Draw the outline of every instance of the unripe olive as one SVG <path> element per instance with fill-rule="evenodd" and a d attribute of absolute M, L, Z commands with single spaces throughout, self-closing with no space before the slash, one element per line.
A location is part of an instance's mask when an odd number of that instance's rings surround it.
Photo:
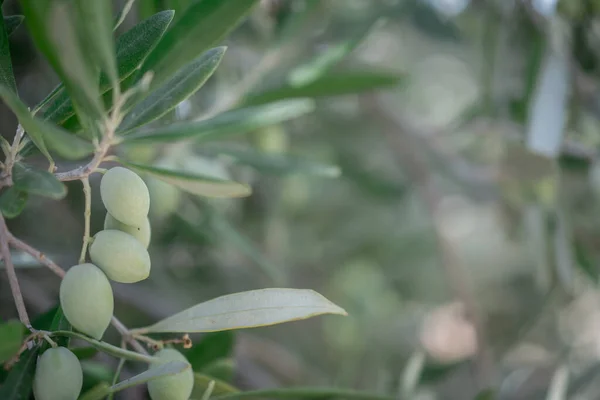
<path fill-rule="evenodd" d="M 146 181 L 149 191 L 151 200 L 150 216 L 159 220 L 168 216 L 177 210 L 181 197 L 181 193 L 179 189 L 167 183 L 155 178 L 148 178 Z"/>
<path fill-rule="evenodd" d="M 100 339 L 108 326 L 113 315 L 114 301 L 111 285 L 105 274 L 93 264 L 85 263 L 73 267 L 68 270 L 60 286 L 60 302 L 64 315 L 73 327 L 93 338 Z"/>
<path fill-rule="evenodd" d="M 151 264 L 150 257 L 146 248 L 136 239 L 130 234 L 117 230 L 105 230 L 97 233 L 90 247 L 89 253 L 92 261 L 103 270 L 106 275 L 113 281 L 124 283 L 134 283 L 145 279 L 149 276 Z"/>
<path fill-rule="evenodd" d="M 78 398 L 82 388 L 83 376 L 81 365 L 78 359 L 71 351 L 64 347 L 59 347 L 46 350 L 38 359 L 36 369 L 33 385 L 33 392 L 36 400 L 75 400 Z"/>
<path fill-rule="evenodd" d="M 105 218 L 104 225 L 104 230 L 118 230 L 130 234 L 144 245 L 145 248 L 147 248 L 150 242 L 151 236 L 151 228 L 150 223 L 148 218 L 146 217 L 144 221 L 141 225 L 137 226 L 128 225 L 121 222 L 115 218 L 109 213 L 107 213 Z"/>
<path fill-rule="evenodd" d="M 101 197 L 104 204 L 109 213 L 119 221 L 125 224 L 134 226 L 141 225 L 148 215 L 150 202 L 148 188 L 142 179 L 134 172 L 125 168 L 119 167 L 115 167 L 106 172 L 101 181 L 100 187 Z"/>
<path fill-rule="evenodd" d="M 152 400 L 188 400 L 192 392 L 194 384 L 194 378 L 192 369 L 190 368 L 177 374 L 162 377 L 148 381 L 148 390 Z M 186 358 L 178 350 L 164 348 L 153 355 L 161 360 L 150 366 L 150 369 L 155 368 L 164 363 L 175 361 L 188 362 Z"/>

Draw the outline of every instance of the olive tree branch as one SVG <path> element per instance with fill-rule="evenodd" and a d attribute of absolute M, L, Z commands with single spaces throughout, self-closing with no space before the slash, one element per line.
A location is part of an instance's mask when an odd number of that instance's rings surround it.
<path fill-rule="evenodd" d="M 90 228 L 91 206 L 91 189 L 88 178 L 82 178 L 81 181 L 83 185 L 83 190 L 85 199 L 84 222 L 84 233 L 82 242 L 82 247 L 79 260 L 80 264 L 85 262 L 86 253 L 88 245 L 90 241 Z"/>
<path fill-rule="evenodd" d="M 3 238 L 6 238 L 9 243 L 15 248 L 23 251 L 31 255 L 42 264 L 50 269 L 54 273 L 62 279 L 65 275 L 65 271 L 57 264 L 47 257 L 41 252 L 30 245 L 17 238 L 6 230 L 6 235 L 3 234 L 0 226 L 0 244 Z M 111 324 L 128 343 L 138 352 L 142 354 L 148 354 L 147 350 L 138 342 L 133 338 L 130 331 L 120 320 L 113 316 L 111 320 Z M 10 257 L 10 253 L 9 255 L 4 258 Z"/>
<path fill-rule="evenodd" d="M 12 262 L 8 241 L 9 237 L 9 232 L 2 214 L 0 212 L 0 251 L 2 254 L 8 277 L 9 283 L 14 301 L 16 306 L 20 321 L 28 328 L 31 328 L 31 324 L 29 318 L 24 302 L 16 274 L 14 266 Z"/>

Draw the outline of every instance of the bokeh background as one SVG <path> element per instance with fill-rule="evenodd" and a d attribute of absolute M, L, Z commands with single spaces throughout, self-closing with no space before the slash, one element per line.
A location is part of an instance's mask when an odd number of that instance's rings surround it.
<path fill-rule="evenodd" d="M 600 51 L 600 2 L 593 0 L 417 0 L 265 0 L 225 42 L 229 49 L 218 71 L 197 95 L 181 104 L 168 119 L 198 119 L 228 108 L 236 101 L 298 81 L 320 78 L 307 94 L 317 100 L 314 113 L 219 144 L 126 148 L 127 158 L 144 162 L 177 163 L 195 171 L 249 183 L 254 191 L 250 198 L 223 200 L 191 198 L 149 181 L 152 197 L 152 276 L 136 285 L 115 285 L 117 316 L 129 326 L 142 326 L 202 301 L 233 292 L 268 287 L 313 288 L 350 312 L 348 317 L 329 316 L 277 326 L 211 336 L 217 348 L 220 376 L 245 389 L 303 385 L 351 388 L 421 400 L 466 399 L 600 399 L 600 294 L 596 288 L 600 250 L 600 197 L 598 66 Z M 60 203 L 32 197 L 24 214 L 8 222 L 11 232 L 38 247 L 65 268 L 77 262 L 83 229 L 83 196 L 79 182 L 68 183 L 69 197 Z M 33 106 L 59 82 L 21 27 L 10 39 L 20 96 Z M 41 314 L 57 305 L 59 280 L 27 258 L 15 254 L 20 280 L 30 313 Z M 184 10 L 189 0 L 138 0 L 119 32 L 162 9 Z M 86 361 L 86 385 L 112 377 L 113 360 L 99 356 Z M 98 195 L 99 176 L 92 176 L 92 232 L 102 229 L 105 212 Z M 16 316 L 6 277 L 0 274 L 0 316 L 5 320 Z M 344 93 L 354 89 L 362 71 L 375 71 L 398 78 L 366 83 L 360 93 Z M 0 132 L 11 138 L 17 121 L 3 105 L 0 110 Z M 143 387 L 124 392 L 123 399 L 146 398 Z M 19 13 L 17 1 L 4 1 L 5 14 Z M 278 162 L 283 155 L 301 158 L 296 164 Z M 117 333 L 110 331 L 106 339 L 118 341 Z"/>

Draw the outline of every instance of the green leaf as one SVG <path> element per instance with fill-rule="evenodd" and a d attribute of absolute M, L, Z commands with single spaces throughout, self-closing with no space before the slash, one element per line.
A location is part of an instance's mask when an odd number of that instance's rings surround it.
<path fill-rule="evenodd" d="M 0 388 L 0 399 L 5 400 L 28 400 L 31 395 L 36 363 L 39 350 L 37 346 L 22 353 L 18 362 L 14 365 Z"/>
<path fill-rule="evenodd" d="M 16 93 L 17 92 L 16 83 L 14 76 L 12 63 L 8 36 L 9 36 L 8 30 L 6 26 L 6 21 L 3 16 L 0 20 L 0 85 L 2 85 Z M 0 9 L 0 15 L 2 10 Z"/>
<path fill-rule="evenodd" d="M 334 388 L 319 388 L 303 387 L 301 388 L 292 388 L 270 389 L 241 392 L 219 395 L 212 397 L 213 400 L 224 400 L 251 399 L 255 398 L 266 399 L 311 399 L 326 400 L 330 399 L 367 400 L 395 400 L 396 396 L 378 394 L 358 391 Z"/>
<path fill-rule="evenodd" d="M 211 381 L 215 381 L 214 387 L 212 392 L 212 396 L 217 396 L 230 394 L 239 393 L 239 389 L 227 383 L 220 380 L 204 374 L 198 373 L 194 373 L 194 385 L 192 393 L 191 398 L 201 398 L 206 390 L 207 390 Z"/>
<path fill-rule="evenodd" d="M 188 172 L 178 171 L 122 161 L 122 164 L 137 171 L 151 176 L 177 187 L 182 190 L 195 195 L 218 198 L 244 197 L 250 195 L 251 191 L 250 186 L 235 182 L 218 179 L 204 175 Z"/>
<path fill-rule="evenodd" d="M 92 121 L 99 121 L 104 113 L 97 84 L 97 73 L 86 57 L 86 53 L 78 25 L 77 16 L 73 2 L 45 0 L 20 0 L 20 1 L 31 36 L 37 46 L 43 53 L 60 77 L 73 100 L 77 110 Z"/>
<path fill-rule="evenodd" d="M 58 305 L 48 331 L 54 332 L 55 331 L 71 331 L 72 327 L 71 325 L 65 316 L 60 305 Z M 68 347 L 70 342 L 70 338 L 66 336 L 56 338 L 55 342 L 60 346 Z M 41 350 L 43 351 L 50 345 L 46 342 Z"/>
<path fill-rule="evenodd" d="M 310 175 L 325 178 L 336 178 L 340 176 L 341 172 L 339 166 L 322 164 L 289 155 L 281 154 L 274 154 L 258 151 L 251 149 L 235 149 L 220 147 L 213 147 L 206 150 L 210 153 L 223 155 L 232 161 L 239 164 L 248 165 L 262 172 L 282 175 L 297 174 Z"/>
<path fill-rule="evenodd" d="M 105 398 L 110 392 L 110 385 L 106 382 L 100 382 L 89 390 L 87 391 L 78 398 L 78 400 L 101 400 Z"/>
<path fill-rule="evenodd" d="M 221 380 L 225 382 L 231 382 L 234 376 L 236 365 L 234 360 L 230 358 L 225 358 L 216 360 L 199 371 L 213 378 Z"/>
<path fill-rule="evenodd" d="M 18 321 L 9 321 L 0 325 L 0 364 L 1 364 L 15 356 L 18 352 L 23 342 L 25 329 L 22 323 Z"/>
<path fill-rule="evenodd" d="M 202 87 L 209 77 L 213 74 L 220 62 L 225 52 L 226 47 L 218 47 L 210 50 L 204 53 L 195 60 L 177 72 L 174 77 L 148 95 L 148 97 L 135 106 L 128 114 L 119 128 L 119 131 L 125 131 L 130 130 L 153 121 L 163 116 Z"/>
<path fill-rule="evenodd" d="M 67 187 L 61 182 L 50 172 L 33 168 L 27 165 L 20 163 L 16 163 L 13 168 L 13 179 L 15 188 L 32 194 L 47 197 L 54 199 L 61 199 L 65 197 L 67 193 Z"/>
<path fill-rule="evenodd" d="M 14 31 L 20 26 L 24 19 L 24 16 L 20 15 L 14 15 L 10 16 L 6 16 L 2 19 L 4 19 L 4 25 L 8 36 L 11 36 Z"/>
<path fill-rule="evenodd" d="M 113 34 L 112 1 L 99 1 L 75 0 L 78 20 L 86 52 L 96 65 L 98 70 L 103 71 L 108 77 L 113 87 L 117 85 L 119 81 L 116 64 Z"/>
<path fill-rule="evenodd" d="M 69 349 L 76 355 L 79 360 L 84 360 L 89 359 L 95 356 L 98 352 L 99 351 L 95 348 L 90 346 L 85 346 L 87 347 L 81 347 L 73 348 Z"/>
<path fill-rule="evenodd" d="M 133 377 L 118 383 L 110 388 L 110 392 L 114 393 L 137 385 L 142 384 L 161 377 L 173 375 L 180 373 L 190 368 L 190 364 L 179 361 L 170 361 L 172 362 L 165 363 L 153 368 L 147 370 Z"/>
<path fill-rule="evenodd" d="M 228 357 L 232 354 L 234 343 L 234 334 L 230 331 L 222 331 L 224 332 L 206 333 L 198 344 L 194 344 L 192 348 L 184 351 L 183 353 L 191 364 L 194 371 L 199 371 L 211 363 L 219 359 Z"/>
<path fill-rule="evenodd" d="M 67 132 L 60 128 L 52 124 L 36 118 L 32 116 L 28 109 L 19 99 L 14 93 L 0 85 L 0 96 L 10 109 L 14 112 L 22 126 L 27 132 L 29 136 L 39 150 L 49 159 L 52 159 L 47 149 L 51 149 L 61 156 L 68 159 L 79 159 L 93 152 L 93 146 L 88 142 Z"/>
<path fill-rule="evenodd" d="M 234 1 L 212 0 L 196 0 L 185 10 L 183 15 L 179 18 L 144 62 L 138 75 L 140 78 L 145 72 L 153 71 L 154 75 L 152 82 L 152 88 L 158 87 L 164 83 L 180 69 L 198 56 L 216 45 L 230 32 L 234 29 L 259 1 L 255 0 Z"/>
<path fill-rule="evenodd" d="M 312 111 L 314 107 L 314 102 L 306 99 L 296 99 L 283 101 L 265 105 L 234 110 L 223 113 L 213 118 L 201 121 L 174 124 L 149 130 L 137 130 L 133 131 L 122 139 L 125 142 L 170 142 L 185 139 L 192 139 L 203 142 L 222 139 L 235 134 L 241 134 L 298 117 Z"/>
<path fill-rule="evenodd" d="M 14 218 L 18 216 L 22 212 L 25 207 L 28 198 L 28 194 L 13 187 L 8 187 L 0 196 L 0 211 L 4 217 L 9 218 Z"/>
<path fill-rule="evenodd" d="M 130 76 L 140 65 L 150 52 L 156 45 L 168 27 L 173 18 L 174 14 L 172 11 L 162 11 L 139 23 L 128 31 L 118 37 L 115 43 L 118 74 L 121 81 Z M 55 90 L 61 91 L 52 102 L 44 114 L 44 118 L 61 125 L 74 115 L 74 110 L 69 96 L 61 83 Z M 110 82 L 105 76 L 101 76 L 100 81 L 100 91 L 105 94 L 110 88 Z M 48 96 L 35 108 L 39 108 L 48 101 Z"/>
<path fill-rule="evenodd" d="M 145 332 L 208 332 L 264 326 L 305 319 L 324 314 L 331 314 L 348 315 L 345 311 L 315 291 L 302 289 L 285 289 L 273 288 L 241 292 L 216 298 L 189 308 L 141 330 Z"/>
<path fill-rule="evenodd" d="M 283 99 L 296 98 L 316 98 L 360 93 L 360 92 L 376 90 L 392 87 L 396 85 L 401 81 L 402 77 L 397 74 L 392 73 L 371 71 L 359 72 L 340 72 L 325 75 L 307 84 L 296 86 L 286 86 L 257 94 L 251 95 L 243 102 L 247 105 L 252 105 L 268 103 Z"/>

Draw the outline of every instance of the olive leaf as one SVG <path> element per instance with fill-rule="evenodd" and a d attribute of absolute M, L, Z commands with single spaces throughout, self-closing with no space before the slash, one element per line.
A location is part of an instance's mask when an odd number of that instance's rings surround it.
<path fill-rule="evenodd" d="M 33 168 L 27 165 L 20 163 L 16 163 L 13 168 L 13 177 L 14 187 L 17 189 L 31 194 L 43 196 L 58 200 L 64 198 L 67 193 L 67 187 L 61 182 L 50 172 Z"/>
<path fill-rule="evenodd" d="M 8 36 L 11 36 L 18 27 L 20 26 L 24 19 L 24 15 L 12 15 L 10 16 L 4 16 L 3 21 L 4 19 L 4 25 Z"/>
<path fill-rule="evenodd" d="M 177 374 L 191 368 L 190 364 L 180 361 L 171 361 L 166 363 L 165 363 L 147 370 L 126 380 L 120 382 L 109 388 L 111 394 L 140 384 L 145 383 L 158 378 Z"/>
<path fill-rule="evenodd" d="M 195 195 L 218 198 L 225 198 L 244 197 L 250 195 L 251 191 L 250 187 L 244 184 L 215 178 L 200 174 L 162 168 L 122 161 L 122 164 L 136 171 L 156 178 L 177 187 L 182 190 Z"/>
<path fill-rule="evenodd" d="M 194 371 L 199 371 L 204 367 L 217 360 L 222 358 L 229 357 L 232 353 L 234 342 L 234 334 L 230 331 L 223 331 L 221 332 L 207 333 L 202 338 L 200 342 L 196 344 L 191 348 L 183 351 L 184 355 L 190 363 Z"/>
<path fill-rule="evenodd" d="M 110 385 L 106 382 L 100 382 L 87 391 L 78 398 L 78 400 L 100 400 L 105 398 L 110 392 Z"/>
<path fill-rule="evenodd" d="M 37 345 L 21 354 L 19 360 L 12 368 L 10 372 L 0 388 L 0 399 L 5 400 L 20 400 L 29 399 L 32 391 L 32 387 L 39 348 Z"/>
<path fill-rule="evenodd" d="M 6 20 L 3 16 L 0 19 L 0 84 L 6 87 L 16 93 L 17 92 L 16 83 L 14 76 L 10 51 L 8 30 L 6 24 Z M 0 7 L 0 15 L 3 13 Z"/>
<path fill-rule="evenodd" d="M 28 197 L 28 193 L 17 189 L 13 186 L 6 189 L 0 194 L 0 211 L 4 217 L 9 218 L 13 218 L 17 216 L 22 212 L 25 207 Z"/>
<path fill-rule="evenodd" d="M 177 123 L 162 127 L 158 127 L 150 130 L 141 129 L 132 131 L 122 138 L 122 142 L 144 142 L 148 143 L 161 142 L 170 142 L 187 139 L 203 142 L 222 139 L 235 134 L 241 134 L 298 117 L 312 111 L 314 107 L 314 101 L 306 99 L 297 99 L 293 100 L 285 100 L 270 104 L 233 110 L 205 120 L 194 122 Z"/>
<path fill-rule="evenodd" d="M 305 319 L 324 314 L 348 315 L 345 311 L 315 291 L 303 289 L 270 288 L 243 292 L 222 296 L 194 306 L 156 323 L 148 327 L 139 329 L 140 332 L 208 332 L 264 326 Z"/>
<path fill-rule="evenodd" d="M 146 72 L 153 71 L 154 75 L 151 85 L 155 88 L 163 84 L 179 70 L 199 55 L 218 44 L 224 37 L 238 25 L 241 21 L 259 2 L 258 0 L 231 1 L 215 0 L 202 0 L 193 2 L 183 13 L 144 62 L 138 74 L 138 80 Z"/>
<path fill-rule="evenodd" d="M 127 131 L 148 123 L 160 118 L 174 108 L 180 103 L 192 95 L 203 86 L 208 79 L 214 72 L 219 64 L 225 52 L 226 47 L 217 47 L 206 52 L 176 73 L 173 78 L 169 79 L 163 86 L 159 87 L 151 93 L 131 110 L 119 128 L 120 131 Z"/>
<path fill-rule="evenodd" d="M 208 389 L 211 382 L 214 382 L 214 386 L 212 392 L 212 396 L 217 396 L 229 394 L 240 393 L 239 389 L 223 381 L 214 378 L 214 377 L 199 373 L 194 373 L 194 385 L 191 397 L 194 398 L 201 398 L 207 389 Z"/>
<path fill-rule="evenodd" d="M 304 387 L 300 388 L 287 388 L 269 389 L 223 394 L 212 397 L 213 400 L 227 400 L 250 399 L 298 399 L 307 400 L 305 399 L 326 400 L 342 399 L 353 400 L 394 400 L 398 398 L 394 396 L 364 392 L 353 390 L 349 390 L 334 388 L 319 388 Z"/>
<path fill-rule="evenodd" d="M 25 329 L 22 323 L 18 321 L 9 321 L 0 325 L 0 364 L 1 364 L 15 356 L 18 352 L 23 342 Z"/>

